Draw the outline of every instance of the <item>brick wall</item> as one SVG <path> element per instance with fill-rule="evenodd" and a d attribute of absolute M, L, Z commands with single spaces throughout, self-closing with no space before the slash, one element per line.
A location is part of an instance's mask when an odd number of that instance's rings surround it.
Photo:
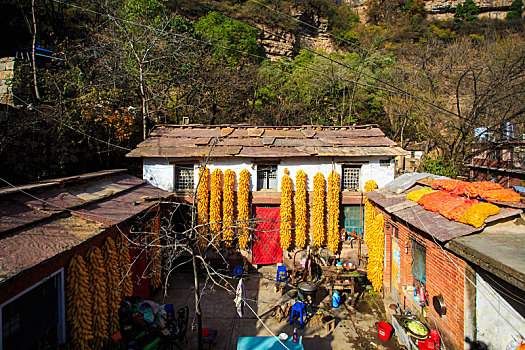
<path fill-rule="evenodd" d="M 390 222 L 390 229 L 385 228 L 385 239 L 386 253 L 385 258 L 386 266 L 384 272 L 384 284 L 385 296 L 390 296 L 392 291 L 390 287 L 391 279 L 391 258 L 392 225 L 398 228 L 398 240 L 400 251 L 400 279 L 399 292 L 401 304 L 414 311 L 418 309 L 412 306 L 413 299 L 402 291 L 404 287 L 413 285 L 414 279 L 411 270 L 412 257 L 411 252 L 411 240 L 415 240 L 426 248 L 426 289 L 429 295 L 430 308 L 430 316 L 426 323 L 435 329 L 435 321 L 448 348 L 455 349 L 464 349 L 464 319 L 465 279 L 464 275 L 466 263 L 449 252 L 445 252 L 426 234 L 406 225 L 404 222 L 396 220 L 380 208 L 376 208 L 376 214 L 383 214 L 385 218 L 385 223 Z M 440 317 L 435 311 L 432 305 L 432 296 L 443 295 L 447 308 L 446 317 Z M 451 260 L 458 266 L 456 267 Z M 405 252 L 408 247 L 408 253 Z"/>

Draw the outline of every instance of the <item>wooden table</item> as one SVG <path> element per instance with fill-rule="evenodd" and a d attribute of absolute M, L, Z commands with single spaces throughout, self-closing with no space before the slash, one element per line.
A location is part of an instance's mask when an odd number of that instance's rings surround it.
<path fill-rule="evenodd" d="M 353 271 L 343 269 L 341 270 L 334 266 L 320 266 L 323 272 L 323 276 L 325 277 L 327 282 L 330 286 L 330 295 L 333 295 L 333 290 L 341 290 L 350 289 L 351 291 L 352 306 L 356 305 L 355 304 L 355 299 L 354 295 L 355 291 L 355 279 L 360 276 L 353 273 Z M 350 282 L 343 282 L 347 280 Z M 342 282 L 335 282 L 340 281 Z"/>

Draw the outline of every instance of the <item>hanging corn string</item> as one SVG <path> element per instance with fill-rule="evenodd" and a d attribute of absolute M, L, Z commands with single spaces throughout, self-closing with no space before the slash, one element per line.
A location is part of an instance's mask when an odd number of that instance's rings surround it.
<path fill-rule="evenodd" d="M 114 240 L 108 237 L 102 247 L 102 251 L 104 262 L 104 268 L 106 272 L 107 299 L 108 309 L 108 334 L 111 335 L 115 334 L 119 329 L 119 325 L 118 310 L 120 306 L 121 297 L 119 289 L 118 259 Z"/>
<path fill-rule="evenodd" d="M 222 171 L 219 169 L 215 169 L 211 175 L 211 185 L 210 208 L 210 228 L 214 236 L 221 232 L 221 221 L 222 217 L 221 214 L 222 186 Z"/>
<path fill-rule="evenodd" d="M 239 178 L 238 189 L 238 217 L 240 229 L 239 238 L 239 245 L 242 249 L 246 249 L 249 237 L 249 221 L 249 205 L 250 207 L 249 198 L 250 174 L 248 170 L 244 169 L 240 172 Z"/>
<path fill-rule="evenodd" d="M 207 225 L 209 221 L 209 196 L 210 198 L 209 189 L 209 169 L 206 167 L 201 167 L 199 171 L 199 176 L 200 180 L 197 192 L 198 200 L 198 217 L 197 222 L 199 227 L 198 232 L 200 236 L 199 239 L 199 245 L 201 249 L 205 248 L 207 243 L 204 237 L 207 235 Z"/>
<path fill-rule="evenodd" d="M 120 281 L 119 279 L 121 295 L 121 299 L 133 295 L 133 286 L 131 276 L 131 264 L 129 250 L 129 244 L 127 239 L 121 231 L 116 237 L 116 244 L 118 255 L 118 266 Z"/>
<path fill-rule="evenodd" d="M 296 174 L 296 181 L 295 204 L 295 235 L 296 245 L 300 248 L 304 248 L 306 243 L 308 215 L 307 207 L 306 174 L 303 170 L 299 170 Z"/>
<path fill-rule="evenodd" d="M 333 254 L 337 253 L 339 249 L 340 235 L 339 228 L 340 202 L 339 204 L 340 194 L 340 176 L 336 171 L 332 171 L 328 178 L 328 216 L 329 214 L 328 223 L 328 247 Z"/>
<path fill-rule="evenodd" d="M 314 177 L 314 184 L 313 215 L 313 235 L 314 245 L 319 247 L 324 244 L 325 236 L 325 179 L 322 173 L 316 173 Z"/>
<path fill-rule="evenodd" d="M 285 174 L 281 180 L 281 196 L 280 215 L 281 219 L 280 228 L 280 243 L 282 248 L 286 250 L 289 248 L 292 240 L 292 181 L 289 175 L 288 169 L 283 170 Z"/>
<path fill-rule="evenodd" d="M 384 219 L 383 215 L 375 215 L 375 207 L 371 201 L 367 198 L 365 198 L 365 241 L 369 250 L 368 255 L 369 257 L 367 269 L 367 277 L 370 280 L 375 291 L 380 291 L 382 287 L 383 275 L 384 253 Z M 365 192 L 369 192 L 377 189 L 376 181 L 370 180 L 365 183 Z"/>
<path fill-rule="evenodd" d="M 233 231 L 230 227 L 232 226 L 234 218 L 234 196 L 235 176 L 235 172 L 231 169 L 226 170 L 224 175 L 223 206 L 223 239 L 225 242 L 227 247 L 231 247 L 233 238 Z"/>
<path fill-rule="evenodd" d="M 92 316 L 91 309 L 92 299 L 89 286 L 89 273 L 84 259 L 78 255 L 74 255 L 70 261 L 67 270 L 67 287 L 66 291 L 67 299 L 67 319 L 69 326 L 69 335 L 71 343 L 73 349 L 86 350 L 91 349 L 90 344 L 92 337 Z"/>
<path fill-rule="evenodd" d="M 106 276 L 106 272 L 104 268 L 104 263 L 101 251 L 98 247 L 93 247 L 86 253 L 86 258 L 89 275 L 89 292 L 92 297 L 91 311 L 92 317 L 93 348 L 98 349 L 102 349 L 105 341 L 108 336 L 108 313 Z"/>
<path fill-rule="evenodd" d="M 155 289 L 159 288 L 161 284 L 162 274 L 162 266 L 161 251 L 159 239 L 160 225 L 160 215 L 157 215 L 153 222 L 152 229 L 148 236 L 148 258 L 150 262 L 149 266 L 150 270 L 150 285 Z"/>

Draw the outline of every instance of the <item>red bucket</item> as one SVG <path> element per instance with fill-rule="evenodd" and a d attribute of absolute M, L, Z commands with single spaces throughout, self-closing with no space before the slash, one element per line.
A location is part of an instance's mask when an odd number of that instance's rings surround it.
<path fill-rule="evenodd" d="M 389 323 L 380 321 L 382 322 L 378 322 L 378 334 L 379 338 L 385 341 L 387 341 L 390 339 L 392 332 L 393 328 L 392 327 Z"/>

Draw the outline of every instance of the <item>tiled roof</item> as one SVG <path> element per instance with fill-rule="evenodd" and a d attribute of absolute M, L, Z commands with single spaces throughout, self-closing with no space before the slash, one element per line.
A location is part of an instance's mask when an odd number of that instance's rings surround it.
<path fill-rule="evenodd" d="M 127 154 L 128 157 L 194 157 L 198 158 L 207 156 L 216 157 L 260 157 L 273 158 L 315 156 L 343 156 L 347 157 L 364 156 L 394 156 L 408 154 L 393 141 L 386 137 L 376 124 L 346 127 L 336 126 L 293 126 L 281 127 L 229 125 L 210 126 L 200 125 L 160 125 L 155 128 L 148 139 L 139 144 L 136 149 Z"/>

